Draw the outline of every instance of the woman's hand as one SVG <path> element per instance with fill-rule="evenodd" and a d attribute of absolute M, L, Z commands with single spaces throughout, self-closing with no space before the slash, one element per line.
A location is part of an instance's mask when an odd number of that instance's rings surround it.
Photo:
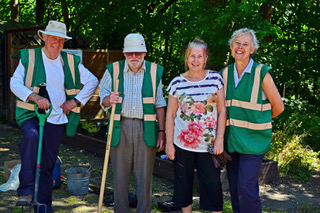
<path fill-rule="evenodd" d="M 174 146 L 172 142 L 170 142 L 166 144 L 166 151 L 165 149 L 166 154 L 170 160 L 174 160 L 175 158 L 175 150 Z"/>
<path fill-rule="evenodd" d="M 224 149 L 224 145 L 223 143 L 224 141 L 222 136 L 218 137 L 220 136 L 218 136 L 215 141 L 214 146 L 214 155 L 218 155 L 222 153 Z"/>
<path fill-rule="evenodd" d="M 173 144 L 174 136 L 174 130 L 176 113 L 178 109 L 178 99 L 174 97 L 171 95 L 169 95 L 168 102 L 167 112 L 166 121 L 166 139 L 167 143 L 166 144 L 166 154 L 170 160 L 174 160 L 175 158 L 175 149 Z"/>

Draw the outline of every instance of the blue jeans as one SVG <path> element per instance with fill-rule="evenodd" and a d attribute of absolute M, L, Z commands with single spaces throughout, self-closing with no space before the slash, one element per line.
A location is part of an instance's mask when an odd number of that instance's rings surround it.
<path fill-rule="evenodd" d="M 241 154 L 236 152 L 234 153 L 230 153 L 232 160 L 227 163 L 227 173 L 229 184 L 231 196 L 232 206 L 234 213 L 262 213 L 261 205 L 261 201 L 259 195 L 259 176 L 263 158 L 264 158 L 264 155 Z"/>
<path fill-rule="evenodd" d="M 60 125 L 56 125 L 52 124 L 46 122 L 44 128 L 42 145 L 41 162 L 41 168 L 39 181 L 38 200 L 39 203 L 43 203 L 47 205 L 47 212 L 52 212 L 52 208 L 51 205 L 52 201 L 53 181 L 53 172 L 59 151 L 59 147 L 61 142 L 65 124 Z M 33 118 L 23 122 L 21 126 L 23 137 L 18 146 L 20 154 L 21 160 L 21 170 L 19 174 L 20 185 L 17 191 L 19 196 L 26 194 L 34 195 L 35 175 L 36 162 L 37 158 L 37 153 L 39 138 L 39 122 L 37 118 Z M 40 212 L 44 212 L 44 208 L 40 208 Z"/>

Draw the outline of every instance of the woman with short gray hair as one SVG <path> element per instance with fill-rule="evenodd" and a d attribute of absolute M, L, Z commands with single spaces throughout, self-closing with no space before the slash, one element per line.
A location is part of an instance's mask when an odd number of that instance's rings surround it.
<path fill-rule="evenodd" d="M 258 41 L 254 31 L 247 28 L 243 28 L 234 32 L 229 41 L 232 56 L 236 62 L 224 68 L 221 72 L 223 76 L 225 87 L 224 86 L 227 114 L 227 125 L 224 138 L 225 148 L 232 158 L 227 164 L 228 177 L 230 189 L 233 211 L 236 213 L 257 213 L 261 212 L 261 203 L 259 195 L 259 175 L 264 155 L 270 148 L 270 144 L 272 139 L 272 119 L 282 113 L 284 109 L 284 105 L 272 77 L 272 71 L 270 67 L 253 61 L 252 57 L 259 47 Z"/>

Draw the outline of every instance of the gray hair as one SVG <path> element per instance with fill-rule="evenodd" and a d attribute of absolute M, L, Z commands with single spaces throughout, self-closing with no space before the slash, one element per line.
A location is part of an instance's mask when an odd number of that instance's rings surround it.
<path fill-rule="evenodd" d="M 237 30 L 234 32 L 233 33 L 230 39 L 229 38 L 229 43 L 230 47 L 233 45 L 234 41 L 238 36 L 246 34 L 246 35 L 250 35 L 252 39 L 252 45 L 255 49 L 254 53 L 258 50 L 259 46 L 259 42 L 255 34 L 255 31 L 251 29 L 246 28 L 242 28 L 242 29 Z"/>

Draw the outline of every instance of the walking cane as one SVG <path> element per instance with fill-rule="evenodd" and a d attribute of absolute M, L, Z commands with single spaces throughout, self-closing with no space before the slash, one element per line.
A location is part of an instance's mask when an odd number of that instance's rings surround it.
<path fill-rule="evenodd" d="M 35 111 L 37 116 L 39 120 L 39 138 L 37 156 L 36 168 L 35 183 L 34 198 L 32 204 L 31 202 L 31 206 L 37 206 L 37 212 L 39 212 L 40 207 L 43 206 L 44 206 L 45 210 L 45 212 L 47 212 L 47 208 L 46 204 L 39 203 L 37 200 L 38 200 L 39 178 L 40 176 L 41 156 L 42 148 L 43 133 L 45 122 L 47 118 L 50 114 L 52 110 L 52 106 L 50 103 L 50 108 L 47 114 L 40 114 L 38 111 L 38 104 L 35 104 Z"/>
<path fill-rule="evenodd" d="M 106 146 L 105 158 L 103 170 L 101 185 L 100 190 L 99 200 L 98 209 L 98 213 L 101 213 L 102 209 L 102 205 L 104 194 L 106 177 L 107 173 L 108 164 L 110 151 L 110 147 L 111 143 L 113 126 L 116 104 L 112 104 L 111 114 L 109 124 L 108 134 Z M 116 80 L 115 89 L 114 87 L 114 92 L 118 92 L 119 80 Z"/>

